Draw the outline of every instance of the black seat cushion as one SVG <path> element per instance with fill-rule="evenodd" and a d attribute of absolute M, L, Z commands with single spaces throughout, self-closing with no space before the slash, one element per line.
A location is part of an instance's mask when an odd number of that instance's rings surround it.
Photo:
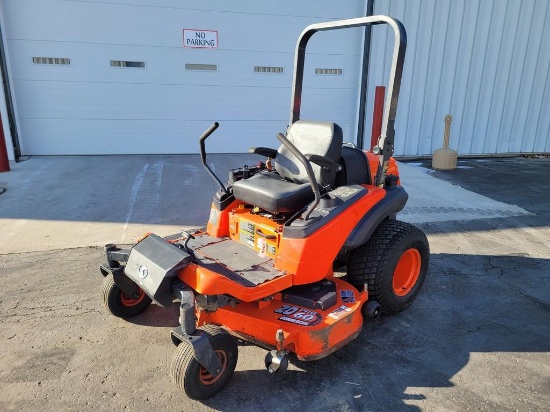
<path fill-rule="evenodd" d="M 298 184 L 286 180 L 274 172 L 263 172 L 255 175 L 248 179 L 235 182 L 233 186 L 233 192 L 236 198 L 273 213 L 284 213 L 297 211 L 313 200 L 314 196 L 310 183 Z"/>
<path fill-rule="evenodd" d="M 314 199 L 314 194 L 304 165 L 283 145 L 280 146 L 274 159 L 276 173 L 268 172 L 257 174 L 248 179 L 236 181 L 232 188 L 235 198 L 242 201 L 273 213 L 295 212 L 301 209 Z M 342 130 L 336 123 L 300 120 L 292 124 L 287 131 L 287 138 L 303 155 L 314 154 L 326 157 L 336 163 L 339 161 L 342 148 Z M 312 163 L 312 168 L 318 184 L 324 189 L 334 186 L 335 171 L 326 170 Z"/>

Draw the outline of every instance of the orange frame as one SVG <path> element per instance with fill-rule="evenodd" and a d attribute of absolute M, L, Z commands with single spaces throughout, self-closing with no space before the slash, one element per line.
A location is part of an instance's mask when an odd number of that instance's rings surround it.
<path fill-rule="evenodd" d="M 302 238 L 285 238 L 284 227 L 263 217 L 253 214 L 241 201 L 234 201 L 221 211 L 213 203 L 206 231 L 209 236 L 217 238 L 230 237 L 235 241 L 239 240 L 239 219 L 244 218 L 256 225 L 262 225 L 278 237 L 271 242 L 278 249 L 274 257 L 274 267 L 282 271 L 282 275 L 253 287 L 247 287 L 197 264 L 191 263 L 178 273 L 178 278 L 199 294 L 210 295 L 230 295 L 240 302 L 234 306 L 228 305 L 210 312 L 197 309 L 197 326 L 212 323 L 224 326 L 233 334 L 246 340 L 268 348 L 275 347 L 275 335 L 278 329 L 284 329 L 284 349 L 296 353 L 299 358 L 305 360 L 319 359 L 330 354 L 354 339 L 360 332 L 363 320 L 361 312 L 362 305 L 368 300 L 367 291 L 358 291 L 345 281 L 333 277 L 333 263 L 348 236 L 364 215 L 384 197 L 386 192 L 383 188 L 370 185 L 362 185 L 366 190 L 361 198 L 309 236 Z M 303 313 L 315 312 L 321 321 L 313 326 L 281 321 L 277 310 L 285 306 L 280 292 L 293 286 L 314 283 L 325 278 L 333 280 L 337 288 L 337 304 L 324 311 L 295 307 Z M 378 166 L 378 157 L 365 151 L 371 175 L 375 177 Z M 342 302 L 340 290 L 354 291 L 354 302 Z M 395 160 L 391 157 L 387 174 L 400 175 Z M 343 316 L 336 318 L 333 312 L 339 310 Z"/>

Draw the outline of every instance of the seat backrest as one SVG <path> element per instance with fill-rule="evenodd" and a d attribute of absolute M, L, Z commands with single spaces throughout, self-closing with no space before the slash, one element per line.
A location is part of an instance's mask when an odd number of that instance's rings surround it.
<path fill-rule="evenodd" d="M 334 187 L 337 187 L 345 185 L 360 184 L 372 184 L 369 164 L 365 153 L 358 149 L 346 146 L 343 146 L 340 160 L 341 170 L 336 174 Z"/>
<path fill-rule="evenodd" d="M 343 138 L 342 129 L 337 124 L 330 122 L 299 120 L 292 124 L 287 131 L 287 139 L 303 154 L 314 154 L 324 156 L 338 163 L 341 156 Z M 275 167 L 277 172 L 286 179 L 300 184 L 308 182 L 307 172 L 299 160 L 282 144 L 278 150 L 275 160 Z M 319 166 L 312 163 L 311 165 L 318 183 L 322 186 L 333 185 L 336 172 L 332 172 L 324 169 Z"/>

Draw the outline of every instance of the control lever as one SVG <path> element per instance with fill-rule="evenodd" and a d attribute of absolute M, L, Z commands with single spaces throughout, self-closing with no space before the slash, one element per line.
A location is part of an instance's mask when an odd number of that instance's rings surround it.
<path fill-rule="evenodd" d="M 222 191 L 227 195 L 228 194 L 228 190 L 210 168 L 207 163 L 206 159 L 205 140 L 219 127 L 219 123 L 215 122 L 202 134 L 199 140 L 200 144 L 200 152 L 202 163 L 205 168 L 209 174 L 213 179 L 219 186 Z"/>

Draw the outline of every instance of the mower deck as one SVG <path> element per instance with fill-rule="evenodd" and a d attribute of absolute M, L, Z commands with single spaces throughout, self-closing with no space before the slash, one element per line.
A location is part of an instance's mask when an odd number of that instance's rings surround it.
<path fill-rule="evenodd" d="M 211 312 L 199 311 L 198 325 L 213 323 L 223 325 L 234 335 L 268 349 L 274 349 L 272 343 L 277 330 L 284 330 L 284 349 L 294 353 L 302 360 L 316 360 L 327 356 L 357 337 L 362 327 L 363 321 L 360 305 L 367 300 L 367 292 L 359 292 L 349 284 L 339 279 L 321 281 L 306 288 L 294 287 L 274 295 L 272 299 L 253 302 L 241 302 L 234 307 L 228 305 Z"/>
<path fill-rule="evenodd" d="M 315 360 L 327 356 L 354 339 L 360 331 L 362 326 L 361 306 L 367 299 L 367 291 L 359 292 L 348 283 L 337 278 L 331 278 L 311 284 L 287 288 L 266 298 L 249 302 L 240 301 L 236 304 L 217 307 L 211 311 L 207 309 L 198 311 L 198 325 L 216 324 L 223 325 L 234 335 L 268 349 L 276 348 L 271 342 L 278 330 L 284 330 L 284 350 L 295 353 L 301 360 Z M 250 245 L 228 237 L 216 238 L 210 236 L 200 230 L 196 230 L 188 246 L 193 252 L 198 265 L 246 288 L 253 288 L 277 278 L 290 276 L 274 267 L 274 260 Z M 181 242 L 177 234 L 164 239 Z"/>

